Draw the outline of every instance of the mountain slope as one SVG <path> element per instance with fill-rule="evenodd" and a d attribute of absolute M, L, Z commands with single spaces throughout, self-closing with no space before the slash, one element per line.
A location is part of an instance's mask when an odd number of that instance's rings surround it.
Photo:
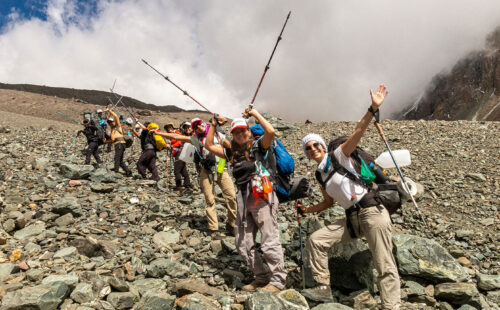
<path fill-rule="evenodd" d="M 500 28 L 497 28 L 487 39 L 486 48 L 481 51 L 473 52 L 455 65 L 451 72 L 435 76 L 423 96 L 409 108 L 405 109 L 399 118 L 408 119 L 463 120 L 481 120 L 496 121 L 500 120 Z"/>

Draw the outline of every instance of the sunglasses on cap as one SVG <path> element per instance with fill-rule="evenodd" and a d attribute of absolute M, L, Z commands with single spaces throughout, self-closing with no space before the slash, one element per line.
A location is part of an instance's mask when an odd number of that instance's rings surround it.
<path fill-rule="evenodd" d="M 306 146 L 305 150 L 308 151 L 312 150 L 312 147 L 317 148 L 315 149 L 320 149 L 320 145 L 322 145 L 318 142 L 316 142 L 312 144 L 312 146 L 311 145 L 307 146 Z"/>

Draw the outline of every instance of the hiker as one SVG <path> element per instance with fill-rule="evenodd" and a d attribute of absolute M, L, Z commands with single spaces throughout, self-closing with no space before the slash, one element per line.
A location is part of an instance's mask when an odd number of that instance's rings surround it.
<path fill-rule="evenodd" d="M 252 116 L 256 119 L 265 131 L 264 135 L 257 139 L 254 138 L 245 119 L 237 118 L 231 124 L 232 141 L 229 147 L 214 145 L 214 135 L 216 128 L 217 120 L 213 120 L 207 135 L 206 149 L 218 156 L 227 159 L 233 166 L 233 174 L 238 188 L 237 203 L 237 213 L 235 235 L 236 248 L 243 259 L 255 276 L 255 280 L 243 287 L 243 290 L 252 291 L 261 288 L 275 294 L 279 293 L 285 286 L 286 272 L 284 266 L 284 259 L 277 220 L 279 202 L 275 191 L 271 188 L 269 173 L 264 166 L 263 160 L 270 156 L 274 156 L 269 151 L 275 135 L 275 131 L 271 124 L 256 110 L 247 108 L 243 114 L 245 118 Z M 266 269 L 257 249 L 256 236 L 258 230 L 261 234 L 261 249 L 269 270 Z M 258 187 L 261 182 L 265 194 L 261 193 L 254 187 Z"/>
<path fill-rule="evenodd" d="M 111 138 L 111 131 L 110 127 L 107 126 L 107 116 L 103 114 L 103 110 L 101 109 L 97 109 L 96 112 L 98 116 L 99 120 L 100 118 L 99 124 L 104 130 L 105 134 L 105 138 L 106 140 L 110 140 Z M 106 148 L 106 152 L 109 153 L 111 152 L 111 144 L 107 144 Z"/>
<path fill-rule="evenodd" d="M 192 186 L 190 180 L 189 172 L 188 171 L 186 162 L 179 159 L 184 144 L 185 143 L 179 140 L 172 139 L 171 142 L 172 151 L 172 155 L 174 159 L 174 168 L 175 186 L 174 191 L 186 191 L 190 190 Z M 191 126 L 189 122 L 183 122 L 178 130 L 174 131 L 177 134 L 187 136 L 191 136 L 186 132 L 191 132 L 192 134 Z M 183 185 L 184 189 L 182 189 L 182 183 L 183 179 L 184 181 Z"/>
<path fill-rule="evenodd" d="M 114 167 L 113 171 L 118 173 L 120 166 L 124 171 L 127 176 L 131 176 L 132 173 L 125 163 L 124 160 L 124 154 L 126 147 L 125 140 L 122 127 L 118 117 L 111 109 L 107 109 L 107 122 L 110 128 L 110 139 L 105 141 L 109 145 L 113 144 L 115 149 L 114 162 Z"/>
<path fill-rule="evenodd" d="M 316 134 L 310 134 L 304 137 L 302 141 L 303 150 L 308 158 L 314 160 L 318 164 L 317 169 L 318 183 L 325 185 L 321 187 L 324 200 L 318 204 L 308 207 L 298 203 L 299 212 L 312 213 L 322 211 L 332 207 L 335 201 L 346 210 L 346 218 L 339 220 L 333 224 L 320 229 L 315 232 L 310 236 L 306 246 L 308 250 L 309 260 L 313 277 L 317 284 L 316 287 L 301 291 L 304 296 L 313 300 L 327 302 L 333 300 L 330 284 L 330 276 L 328 266 L 328 249 L 338 243 L 344 243 L 360 237 L 365 237 L 372 255 L 378 275 L 378 284 L 381 295 L 382 309 L 398 309 L 400 302 L 400 281 L 393 253 L 391 218 L 386 208 L 378 202 L 373 191 L 369 191 L 367 187 L 346 176 L 349 170 L 353 175 L 359 175 L 358 163 L 350 157 L 370 123 L 374 114 L 383 102 L 387 94 L 385 85 L 381 84 L 375 94 L 370 90 L 372 103 L 368 111 L 363 117 L 350 137 L 328 156 L 326 144 L 322 137 Z"/>
<path fill-rule="evenodd" d="M 83 130 L 78 131 L 77 135 L 82 133 L 86 136 L 88 145 L 86 152 L 85 165 L 89 165 L 91 160 L 91 156 L 94 156 L 95 160 L 96 160 L 97 164 L 103 163 L 98 154 L 98 146 L 104 141 L 99 141 L 97 133 L 97 128 L 87 119 L 83 119 L 83 123 L 85 127 Z"/>
<path fill-rule="evenodd" d="M 142 124 L 136 119 L 136 122 L 142 130 L 139 138 L 141 142 L 142 153 L 138 160 L 137 164 L 137 168 L 139 172 L 143 179 L 147 179 L 146 172 L 147 168 L 152 174 L 152 179 L 157 182 L 160 180 L 159 174 L 156 165 L 157 154 L 156 143 L 152 131 L 159 129 L 158 125 L 154 123 L 150 123 L 146 126 Z"/>
<path fill-rule="evenodd" d="M 155 133 L 164 137 L 181 141 L 185 143 L 195 143 L 196 153 L 195 158 L 198 158 L 198 170 L 200 181 L 200 185 L 205 198 L 206 208 L 206 213 L 210 235 L 215 240 L 220 240 L 225 238 L 220 234 L 214 194 L 214 186 L 216 182 L 221 189 L 225 200 L 225 205 L 227 209 L 227 214 L 226 231 L 230 234 L 234 234 L 234 227 L 236 212 L 236 196 L 233 183 L 223 164 L 223 169 L 220 173 L 215 170 L 218 168 L 218 159 L 205 149 L 206 135 L 210 127 L 198 117 L 191 121 L 191 126 L 195 132 L 192 137 L 171 133 Z M 219 140 L 223 143 L 225 147 L 230 147 L 230 143 L 223 134 L 218 133 L 217 144 Z"/>

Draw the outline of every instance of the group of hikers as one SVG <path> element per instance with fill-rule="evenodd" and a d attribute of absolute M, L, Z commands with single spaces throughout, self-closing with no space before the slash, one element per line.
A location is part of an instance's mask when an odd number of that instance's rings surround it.
<path fill-rule="evenodd" d="M 158 150 L 157 142 L 160 137 L 169 140 L 173 153 L 177 158 L 184 144 L 189 143 L 196 147 L 195 155 L 200 187 L 205 197 L 208 231 L 213 239 L 224 239 L 224 232 L 220 230 L 215 206 L 214 185 L 218 185 L 223 193 L 227 215 L 225 234 L 234 235 L 236 248 L 249 269 L 255 277 L 253 281 L 242 288 L 246 291 L 254 291 L 259 288 L 276 294 L 285 288 L 286 272 L 277 219 L 280 200 L 276 189 L 278 181 L 276 177 L 275 166 L 269 164 L 269 159 L 274 157 L 275 128 L 258 111 L 250 106 L 243 113 L 243 117 L 232 120 L 229 137 L 223 133 L 221 128 L 228 120 L 215 114 L 208 124 L 199 118 L 181 124 L 179 131 L 171 124 L 166 125 L 163 132 L 156 123 L 140 123 L 138 119 L 134 119 L 135 125 L 129 124 L 133 135 L 140 138 L 142 153 L 137 163 L 138 172 L 145 178 L 147 169 L 151 171 L 153 180 L 160 180 L 155 162 Z M 360 163 L 353 156 L 364 133 L 387 94 L 386 87 L 382 84 L 375 93 L 370 90 L 371 105 L 356 127 L 354 132 L 331 150 L 320 135 L 312 133 L 302 138 L 302 147 L 307 158 L 317 163 L 316 178 L 324 198 L 320 203 L 306 207 L 298 201 L 295 205 L 299 214 L 320 212 L 333 206 L 335 201 L 346 210 L 346 217 L 313 233 L 306 242 L 307 257 L 316 286 L 301 291 L 303 295 L 313 300 L 324 302 L 333 301 L 328 264 L 328 249 L 336 244 L 350 241 L 356 238 L 365 237 L 373 257 L 378 276 L 378 284 L 381 296 L 382 309 L 398 309 L 400 302 L 400 281 L 392 249 L 392 224 L 389 212 L 384 206 L 373 188 L 359 181 Z M 115 147 L 114 166 L 115 173 L 121 167 L 127 175 L 132 174 L 124 161 L 126 134 L 117 114 L 107 108 L 100 116 L 107 124 L 109 133 L 102 142 Z M 186 162 L 175 160 L 176 189 L 180 187 L 184 177 L 184 188 L 191 188 Z M 100 163 L 97 149 L 100 142 L 88 134 L 87 165 L 92 155 Z M 260 135 L 254 135 L 247 120 L 253 117 L 263 130 Z M 94 126 L 87 122 L 83 133 L 95 131 Z M 261 234 L 260 251 L 256 241 L 257 231 Z M 232 179 L 228 172 L 228 167 L 232 168 Z"/>

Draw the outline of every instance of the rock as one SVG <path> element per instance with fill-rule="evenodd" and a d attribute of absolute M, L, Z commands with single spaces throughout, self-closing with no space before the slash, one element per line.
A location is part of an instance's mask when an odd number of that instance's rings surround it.
<path fill-rule="evenodd" d="M 258 290 L 254 293 L 245 301 L 245 306 L 247 309 L 264 310 L 283 310 L 288 309 L 284 305 L 281 299 L 269 292 L 264 290 Z"/>
<path fill-rule="evenodd" d="M 0 277 L 9 275 L 15 273 L 19 272 L 20 269 L 18 265 L 14 263 L 9 262 L 7 263 L 1 263 L 0 266 Z"/>
<path fill-rule="evenodd" d="M 144 295 L 146 292 L 151 291 L 157 290 L 158 291 L 162 290 L 166 288 L 166 284 L 162 279 L 158 279 L 146 278 L 145 279 L 141 279 L 134 281 L 132 285 L 133 285 L 141 295 Z"/>
<path fill-rule="evenodd" d="M 173 309 L 176 298 L 175 296 L 172 296 L 165 292 L 153 291 L 152 292 L 148 292 L 144 294 L 135 309 L 140 310 L 156 310 Z"/>
<path fill-rule="evenodd" d="M 169 248 L 171 244 L 175 244 L 179 242 L 180 238 L 180 234 L 175 230 L 171 230 L 167 231 L 164 231 L 156 233 L 153 237 L 153 241 L 158 247 L 162 247 Z"/>
<path fill-rule="evenodd" d="M 181 297 L 185 295 L 191 294 L 196 292 L 204 295 L 219 296 L 223 296 L 228 294 L 225 291 L 209 286 L 202 281 L 196 280 L 181 280 L 173 285 L 172 292 L 177 296 Z"/>
<path fill-rule="evenodd" d="M 477 287 L 482 290 L 487 291 L 496 290 L 500 289 L 500 275 L 487 275 L 479 273 L 477 275 L 478 284 Z"/>
<path fill-rule="evenodd" d="M 132 293 L 128 292 L 114 292 L 110 294 L 109 294 L 106 300 L 116 309 L 118 310 L 123 309 L 129 309 L 133 307 L 134 305 L 134 296 Z"/>
<path fill-rule="evenodd" d="M 78 199 L 74 197 L 62 197 L 56 204 L 52 209 L 52 213 L 53 212 L 60 215 L 64 215 L 70 213 L 74 216 L 78 217 L 82 215 L 82 210 L 78 202 Z"/>
<path fill-rule="evenodd" d="M 457 258 L 457 260 L 462 266 L 467 267 L 469 267 L 473 264 L 465 257 L 461 257 Z"/>
<path fill-rule="evenodd" d="M 487 299 L 497 305 L 500 305 L 500 290 L 496 290 L 498 291 L 491 291 L 487 293 Z"/>
<path fill-rule="evenodd" d="M 147 268 L 147 272 L 148 276 L 155 278 L 160 278 L 168 274 L 173 277 L 181 278 L 189 272 L 189 268 L 171 259 L 164 258 L 160 258 L 153 261 Z"/>
<path fill-rule="evenodd" d="M 104 184 L 98 183 L 96 184 L 91 184 L 91 189 L 93 192 L 102 193 L 111 193 L 114 189 L 115 188 L 114 185 L 110 184 Z"/>
<path fill-rule="evenodd" d="M 348 305 L 350 307 L 357 309 L 375 309 L 377 306 L 377 302 L 372 296 L 369 291 L 365 290 L 361 290 L 361 291 L 354 292 L 340 300 L 342 304 Z"/>
<path fill-rule="evenodd" d="M 40 310 L 49 310 L 56 309 L 66 296 L 68 291 L 68 287 L 55 286 L 45 285 L 39 285 L 41 286 L 30 287 L 7 293 L 2 300 L 2 310 L 17 310 L 21 309 Z"/>
<path fill-rule="evenodd" d="M 128 283 L 115 277 L 110 277 L 107 281 L 110 286 L 115 290 L 119 292 L 125 292 L 129 291 L 129 287 Z"/>
<path fill-rule="evenodd" d="M 72 257 L 76 255 L 77 255 L 77 249 L 74 247 L 69 247 L 61 249 L 54 254 L 53 258 L 61 258 Z"/>
<path fill-rule="evenodd" d="M 42 280 L 44 275 L 44 271 L 40 269 L 31 269 L 26 272 L 26 276 L 28 280 L 34 282 L 38 282 Z"/>
<path fill-rule="evenodd" d="M 8 233 L 9 233 L 15 230 L 16 228 L 15 220 L 13 219 L 7 219 L 2 225 L 3 229 Z"/>
<path fill-rule="evenodd" d="M 74 221 L 73 215 L 70 213 L 68 213 L 59 217 L 54 221 L 56 225 L 62 227 L 67 226 L 73 223 Z"/>
<path fill-rule="evenodd" d="M 216 300 L 209 298 L 198 293 L 193 293 L 195 294 L 186 295 L 176 300 L 177 309 L 188 310 L 220 310 L 221 306 Z"/>
<path fill-rule="evenodd" d="M 476 181 L 484 182 L 487 181 L 484 175 L 480 173 L 468 173 L 467 176 L 468 177 Z"/>
<path fill-rule="evenodd" d="M 117 182 L 117 178 L 120 179 L 122 175 L 117 174 L 113 174 L 109 172 L 106 168 L 98 168 L 92 172 L 90 176 L 90 180 L 94 183 L 115 183 Z"/>
<path fill-rule="evenodd" d="M 14 238 L 20 240 L 25 240 L 30 238 L 31 237 L 38 236 L 44 232 L 45 230 L 45 223 L 41 222 L 36 222 L 38 223 L 32 224 L 18 231 L 14 234 Z"/>
<path fill-rule="evenodd" d="M 365 288 L 369 288 L 372 293 L 376 291 L 376 282 L 373 259 L 367 245 L 361 239 L 356 239 L 351 242 L 345 243 L 340 243 L 333 246 L 328 252 L 329 260 L 329 266 L 332 282 L 332 286 L 337 289 L 350 291 L 359 290 Z"/>
<path fill-rule="evenodd" d="M 68 274 L 66 275 L 50 275 L 42 280 L 42 284 L 45 284 L 50 285 L 53 283 L 58 282 L 62 282 L 65 284 L 72 290 L 76 287 L 76 285 L 79 281 L 79 279 L 77 275 L 72 274 Z"/>
<path fill-rule="evenodd" d="M 80 304 L 85 303 L 92 301 L 95 297 L 92 289 L 92 285 L 88 283 L 79 283 L 72 292 L 70 296 L 71 299 Z"/>
<path fill-rule="evenodd" d="M 449 302 L 452 304 L 456 304 L 460 305 L 468 303 L 475 297 L 479 296 L 479 293 L 474 284 L 468 283 L 442 283 L 435 286 L 435 294 L 436 298 Z"/>
<path fill-rule="evenodd" d="M 435 282 L 452 281 L 459 282 L 467 279 L 467 273 L 444 248 L 439 245 L 436 241 L 415 236 L 407 235 L 393 235 L 393 241 L 395 248 L 395 257 L 397 261 L 400 274 L 405 275 L 418 277 L 430 280 Z"/>
<path fill-rule="evenodd" d="M 349 310 L 354 309 L 347 306 L 337 303 L 324 303 L 310 309 L 313 310 Z"/>
<path fill-rule="evenodd" d="M 286 309 L 290 309 L 305 310 L 309 309 L 309 306 L 304 296 L 303 296 L 295 290 L 293 289 L 287 289 L 289 290 L 284 290 L 280 292 L 277 296 L 281 299 Z"/>
<path fill-rule="evenodd" d="M 59 166 L 59 170 L 60 174 L 66 178 L 71 179 L 85 179 L 89 178 L 91 173 L 94 169 L 94 167 L 90 165 L 79 165 L 67 163 L 61 163 Z"/>
<path fill-rule="evenodd" d="M 69 244 L 77 249 L 79 254 L 89 257 L 97 257 L 102 256 L 107 259 L 113 257 L 117 246 L 114 242 L 102 240 L 97 240 L 89 236 L 84 239 L 82 238 L 75 239 L 69 242 Z"/>
<path fill-rule="evenodd" d="M 36 158 L 32 163 L 32 168 L 36 170 L 46 170 L 49 164 L 50 160 L 47 158 Z"/>
<path fill-rule="evenodd" d="M 222 252 L 223 248 L 222 249 L 222 244 L 221 240 L 213 240 L 210 242 L 210 246 L 212 251 L 215 255 L 219 255 Z"/>

